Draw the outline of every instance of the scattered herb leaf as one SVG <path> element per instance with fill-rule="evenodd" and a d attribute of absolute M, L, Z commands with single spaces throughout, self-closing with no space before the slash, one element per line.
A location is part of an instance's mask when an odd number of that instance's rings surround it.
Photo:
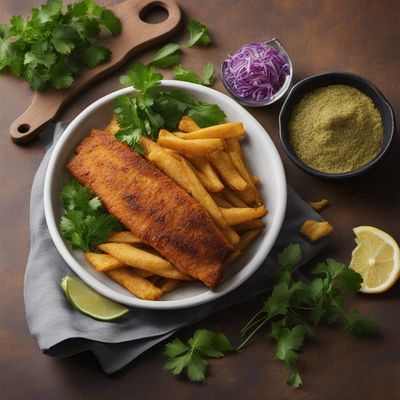
<path fill-rule="evenodd" d="M 191 47 L 195 45 L 207 45 L 211 43 L 211 39 L 209 35 L 208 28 L 204 25 L 199 22 L 192 20 L 188 22 L 187 27 L 189 31 L 190 37 L 188 41 L 186 42 L 185 47 Z"/>
<path fill-rule="evenodd" d="M 197 84 L 202 84 L 207 86 L 211 86 L 214 82 L 214 65 L 210 62 L 205 65 L 203 72 L 203 79 L 201 78 L 196 73 L 186 70 L 183 66 L 178 66 L 174 68 L 175 78 L 177 80 L 185 81 Z"/>
<path fill-rule="evenodd" d="M 174 375 L 179 375 L 183 372 L 193 382 L 200 382 L 205 380 L 208 363 L 207 358 L 220 358 L 224 356 L 224 352 L 232 351 L 233 347 L 226 337 L 220 333 L 218 334 L 205 329 L 201 329 L 196 331 L 191 339 L 185 344 L 178 337 L 166 344 L 164 353 L 169 359 L 164 368 L 169 371 Z"/>
<path fill-rule="evenodd" d="M 180 61 L 181 45 L 174 43 L 170 43 L 161 48 L 153 57 L 150 62 L 151 65 L 161 68 L 166 68 L 170 67 L 179 63 Z"/>

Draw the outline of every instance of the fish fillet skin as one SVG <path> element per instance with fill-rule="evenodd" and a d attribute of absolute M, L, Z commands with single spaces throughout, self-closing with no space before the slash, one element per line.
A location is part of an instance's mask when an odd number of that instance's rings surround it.
<path fill-rule="evenodd" d="M 118 141 L 109 133 L 94 129 L 77 147 L 74 157 L 67 163 L 67 170 L 83 185 L 90 188 L 101 200 L 105 208 L 135 235 L 158 251 L 161 255 L 171 262 L 183 273 L 202 281 L 210 288 L 215 288 L 222 278 L 224 267 L 234 249 L 203 207 L 159 169 L 125 144 Z"/>

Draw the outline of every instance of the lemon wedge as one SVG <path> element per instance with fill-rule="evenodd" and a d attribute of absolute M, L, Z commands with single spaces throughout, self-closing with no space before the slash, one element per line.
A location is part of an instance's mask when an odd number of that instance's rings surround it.
<path fill-rule="evenodd" d="M 356 236 L 357 247 L 353 251 L 350 267 L 360 274 L 363 278 L 363 282 L 360 291 L 366 293 L 381 293 L 387 291 L 398 279 L 400 275 L 400 252 L 399 247 L 393 237 L 381 230 L 370 226 L 361 226 L 353 229 Z"/>

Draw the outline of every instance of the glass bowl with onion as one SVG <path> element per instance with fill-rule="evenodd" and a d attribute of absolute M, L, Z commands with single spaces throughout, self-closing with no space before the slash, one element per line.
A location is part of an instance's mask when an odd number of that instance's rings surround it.
<path fill-rule="evenodd" d="M 234 53 L 230 54 L 221 65 L 221 79 L 226 89 L 233 98 L 242 105 L 250 107 L 261 107 L 269 105 L 275 102 L 284 96 L 288 90 L 291 84 L 293 76 L 293 68 L 291 60 L 288 54 L 279 40 L 274 38 L 263 42 L 246 44 Z"/>

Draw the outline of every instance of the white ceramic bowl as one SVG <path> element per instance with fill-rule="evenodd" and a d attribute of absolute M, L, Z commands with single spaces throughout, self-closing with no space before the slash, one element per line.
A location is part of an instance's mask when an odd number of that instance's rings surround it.
<path fill-rule="evenodd" d="M 61 236 L 57 226 L 63 210 L 59 194 L 62 183 L 71 178 L 64 167 L 76 147 L 92 128 L 104 128 L 112 117 L 113 101 L 117 96 L 134 92 L 131 88 L 123 89 L 112 93 L 96 101 L 79 114 L 68 127 L 56 145 L 49 163 L 44 185 L 44 203 L 46 219 L 50 234 L 60 254 L 77 275 L 98 292 L 111 299 L 129 306 L 152 309 L 175 309 L 191 307 L 211 301 L 235 289 L 255 272 L 269 253 L 281 228 L 286 208 L 286 182 L 283 166 L 277 150 L 268 134 L 253 116 L 228 96 L 207 87 L 184 82 L 164 80 L 161 85 L 166 88 L 180 89 L 202 101 L 217 104 L 227 114 L 227 121 L 242 121 L 248 134 L 243 143 L 243 150 L 253 173 L 261 178 L 260 192 L 269 210 L 269 214 L 265 218 L 266 228 L 250 247 L 228 269 L 222 282 L 213 292 L 200 282 L 186 283 L 176 290 L 165 295 L 158 301 L 143 300 L 136 297 L 102 273 L 96 271 L 85 259 L 82 253 L 71 249 Z"/>

